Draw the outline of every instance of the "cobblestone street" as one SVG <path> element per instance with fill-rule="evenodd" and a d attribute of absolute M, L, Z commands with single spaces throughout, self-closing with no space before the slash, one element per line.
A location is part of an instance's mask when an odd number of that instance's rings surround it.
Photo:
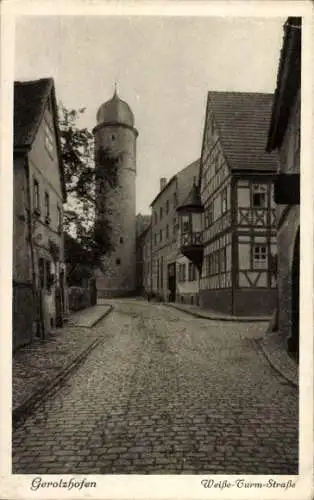
<path fill-rule="evenodd" d="M 266 329 L 265 323 L 243 323 L 211 321 L 192 317 L 163 305 L 133 300 L 112 302 L 115 310 L 94 327 L 103 340 L 59 391 L 44 403 L 23 423 L 13 433 L 13 473 L 26 474 L 65 473 L 98 474 L 148 473 L 173 474 L 183 473 L 240 474 L 296 474 L 298 470 L 298 392 L 273 370 L 260 351 L 255 341 Z"/>

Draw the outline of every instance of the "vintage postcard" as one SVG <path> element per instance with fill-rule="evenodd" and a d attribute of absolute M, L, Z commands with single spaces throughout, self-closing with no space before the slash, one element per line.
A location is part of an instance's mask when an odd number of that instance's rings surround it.
<path fill-rule="evenodd" d="M 313 169 L 313 12 L 310 2 L 142 2 L 82 2 L 70 3 L 4 2 L 2 21 L 2 104 L 1 219 L 4 272 L 2 286 L 2 402 L 1 497 L 11 499 L 46 498 L 266 498 L 304 499 L 313 497 Z"/>

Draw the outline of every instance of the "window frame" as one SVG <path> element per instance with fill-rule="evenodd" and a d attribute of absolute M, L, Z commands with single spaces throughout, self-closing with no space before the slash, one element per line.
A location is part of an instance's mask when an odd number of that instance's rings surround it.
<path fill-rule="evenodd" d="M 62 231 L 62 213 L 60 205 L 57 205 L 57 230 L 60 234 Z"/>
<path fill-rule="evenodd" d="M 40 214 L 40 196 L 39 183 L 37 179 L 37 178 L 34 177 L 33 180 L 33 210 L 38 214 Z"/>
<path fill-rule="evenodd" d="M 186 234 L 191 232 L 191 219 L 190 214 L 183 214 L 181 218 L 181 232 L 182 234 Z"/>
<path fill-rule="evenodd" d="M 50 222 L 50 196 L 48 191 L 46 190 L 44 194 L 44 198 L 45 216 L 45 222 L 49 224 Z"/>
<path fill-rule="evenodd" d="M 251 208 L 256 209 L 266 209 L 267 207 L 268 202 L 267 191 L 267 186 L 266 184 L 258 183 L 254 183 L 252 184 L 251 185 Z M 255 196 L 260 196 L 261 198 L 263 194 L 264 196 L 264 204 L 256 204 L 255 201 Z"/>
<path fill-rule="evenodd" d="M 252 265 L 253 269 L 263 270 L 267 270 L 268 266 L 268 251 L 267 243 L 253 243 L 251 247 L 252 249 Z"/>
<path fill-rule="evenodd" d="M 227 187 L 224 187 L 221 192 L 221 215 L 225 214 L 228 210 L 228 196 Z"/>

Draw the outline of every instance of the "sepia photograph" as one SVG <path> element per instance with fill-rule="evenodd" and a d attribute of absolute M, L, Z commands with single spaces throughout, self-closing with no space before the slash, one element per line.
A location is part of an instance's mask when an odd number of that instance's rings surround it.
<path fill-rule="evenodd" d="M 259 487 L 293 490 L 299 471 L 300 268 L 300 196 L 302 16 L 273 16 L 57 15 L 19 15 L 15 20 L 13 101 L 12 324 L 12 475 L 32 475 L 31 491 L 43 491 L 46 475 L 80 476 L 72 490 L 92 488 L 93 475 L 198 475 L 204 494 L 217 487 L 214 476 L 242 476 L 235 488 L 250 488 L 249 474 L 265 476 Z"/>

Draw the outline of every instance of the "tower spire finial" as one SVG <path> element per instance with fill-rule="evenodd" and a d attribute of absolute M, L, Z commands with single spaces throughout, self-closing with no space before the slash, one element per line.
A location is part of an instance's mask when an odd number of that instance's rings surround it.
<path fill-rule="evenodd" d="M 117 96 L 117 81 L 115 81 L 114 84 L 114 96 Z"/>

